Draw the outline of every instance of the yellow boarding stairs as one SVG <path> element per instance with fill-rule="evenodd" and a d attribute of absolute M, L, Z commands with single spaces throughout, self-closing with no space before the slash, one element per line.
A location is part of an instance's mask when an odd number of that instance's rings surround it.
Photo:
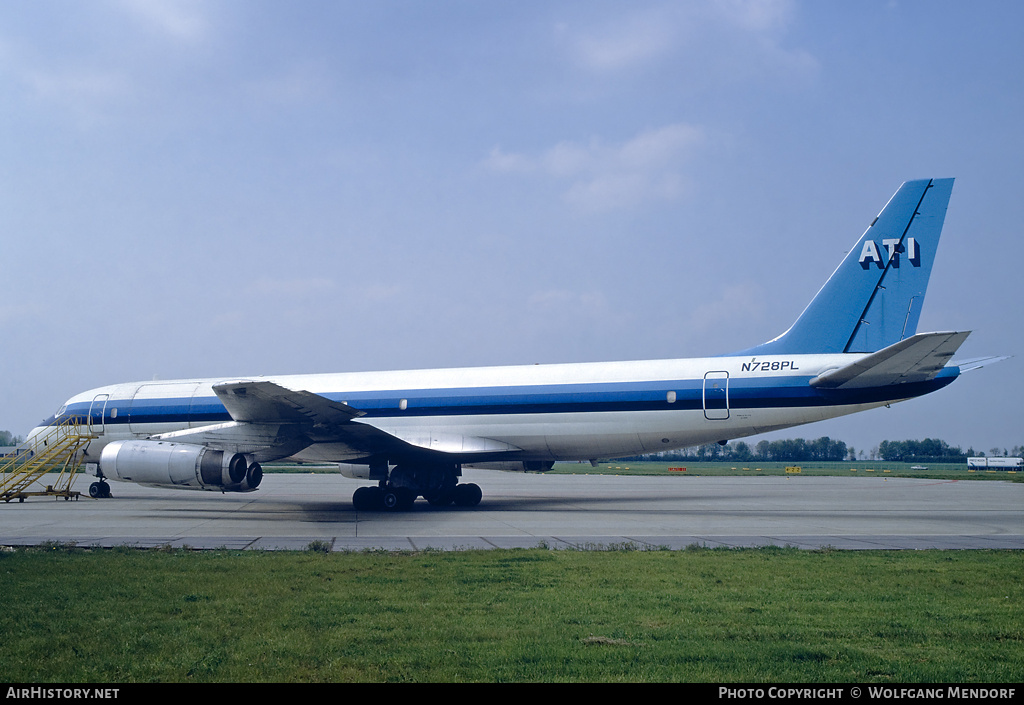
<path fill-rule="evenodd" d="M 82 458 L 81 447 L 99 436 L 90 434 L 77 417 L 71 417 L 45 433 L 20 446 L 17 452 L 0 463 L 0 498 L 7 503 L 16 498 L 22 503 L 27 496 L 47 496 L 62 497 L 66 500 L 77 499 L 81 493 L 72 491 L 71 487 Z M 30 491 L 30 487 L 45 475 L 54 472 L 59 473 L 56 481 L 42 489 Z"/>

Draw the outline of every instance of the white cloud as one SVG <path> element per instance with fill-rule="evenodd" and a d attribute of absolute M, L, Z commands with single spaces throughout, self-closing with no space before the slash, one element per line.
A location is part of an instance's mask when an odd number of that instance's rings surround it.
<path fill-rule="evenodd" d="M 484 163 L 493 171 L 508 173 L 539 174 L 567 182 L 562 197 L 575 207 L 588 211 L 595 211 L 631 207 L 650 201 L 673 201 L 685 195 L 688 181 L 682 172 L 690 152 L 706 142 L 705 130 L 683 122 L 642 132 L 622 143 L 607 143 L 596 138 L 585 144 L 574 142 L 562 142 L 536 155 L 509 153 L 496 146 Z"/>
<path fill-rule="evenodd" d="M 563 24 L 558 27 L 558 34 L 571 61 L 577 66 L 598 74 L 634 72 L 654 67 L 673 71 L 677 80 L 721 87 L 722 82 L 769 76 L 788 80 L 815 74 L 818 63 L 807 51 L 783 47 L 782 40 L 798 15 L 794 0 L 719 0 L 715 2 L 689 3 L 670 2 L 640 10 L 630 9 L 599 25 L 576 27 Z"/>
<path fill-rule="evenodd" d="M 377 304 L 385 302 L 399 300 L 401 296 L 405 293 L 405 289 L 401 286 L 397 284 L 370 284 L 368 285 L 361 285 L 351 294 L 351 298 L 372 304 Z"/>
<path fill-rule="evenodd" d="M 561 289 L 550 289 L 533 293 L 530 297 L 528 302 L 531 307 L 543 310 L 570 310 L 575 314 L 583 313 L 595 317 L 601 317 L 607 310 L 607 298 L 600 292 L 578 292 Z"/>
<path fill-rule="evenodd" d="M 795 10 L 793 0 L 719 0 L 711 6 L 716 14 L 728 22 L 744 30 L 758 33 L 783 31 L 792 21 Z"/>
<path fill-rule="evenodd" d="M 572 50 L 577 62 L 587 68 L 602 71 L 630 68 L 650 61 L 668 52 L 676 39 L 675 29 L 660 12 L 632 17 L 591 31 L 575 38 L 572 44 Z"/>
<path fill-rule="evenodd" d="M 80 67 L 53 69 L 30 68 L 22 74 L 22 79 L 39 98 L 88 111 L 88 106 L 100 104 L 126 93 L 128 89 L 128 84 L 124 77 L 116 72 Z"/>
<path fill-rule="evenodd" d="M 250 294 L 264 295 L 271 297 L 302 297 L 323 295 L 335 289 L 335 282 L 331 279 L 320 277 L 274 278 L 265 277 L 256 280 L 248 287 Z"/>
<path fill-rule="evenodd" d="M 203 38 L 208 30 L 208 21 L 201 11 L 203 5 L 196 0 L 119 0 L 119 4 L 126 10 L 146 25 L 167 36 L 178 40 L 193 41 Z"/>
<path fill-rule="evenodd" d="M 194 0 L 111 0 L 104 3 L 82 3 L 79 12 L 53 20 L 56 28 L 38 38 L 23 31 L 4 29 L 10 35 L 0 37 L 0 77 L 9 76 L 26 90 L 26 94 L 77 119 L 79 125 L 94 126 L 155 95 L 165 95 L 167 90 L 158 83 L 167 77 L 162 67 L 181 56 L 152 39 L 170 38 L 175 43 L 194 42 L 208 36 L 209 25 L 204 14 L 205 6 Z M 58 40 L 66 33 L 75 39 L 64 44 Z"/>
<path fill-rule="evenodd" d="M 527 299 L 529 316 L 524 320 L 523 335 L 529 338 L 535 336 L 542 339 L 574 340 L 581 345 L 607 334 L 611 331 L 617 332 L 629 328 L 630 313 L 618 309 L 615 303 L 611 302 L 603 292 L 595 290 L 581 291 L 562 289 L 548 289 L 535 292 Z"/>
<path fill-rule="evenodd" d="M 52 315 L 47 304 L 35 302 L 6 301 L 0 304 L 0 324 L 9 325 L 16 324 L 19 326 L 47 315 Z"/>
<path fill-rule="evenodd" d="M 491 170 L 499 172 L 512 172 L 527 173 L 535 170 L 535 165 L 531 159 L 523 155 L 507 153 L 503 151 L 500 147 L 497 146 L 492 149 L 490 154 L 485 161 L 485 165 Z"/>
<path fill-rule="evenodd" d="M 693 334 L 704 334 L 721 327 L 724 322 L 732 321 L 753 320 L 764 314 L 764 295 L 756 286 L 748 284 L 735 284 L 723 287 L 716 299 L 706 300 L 689 308 L 685 325 L 686 330 Z"/>
<path fill-rule="evenodd" d="M 285 65 L 274 71 L 259 75 L 242 83 L 249 96 L 263 104 L 282 105 L 306 102 L 329 93 L 333 88 L 329 74 L 314 63 L 308 62 L 296 65 Z"/>
<path fill-rule="evenodd" d="M 579 209 L 587 211 L 598 211 L 632 207 L 648 201 L 675 201 L 686 193 L 686 182 L 679 174 L 663 173 L 622 172 L 597 176 L 589 180 L 575 183 L 564 195 L 566 201 Z"/>

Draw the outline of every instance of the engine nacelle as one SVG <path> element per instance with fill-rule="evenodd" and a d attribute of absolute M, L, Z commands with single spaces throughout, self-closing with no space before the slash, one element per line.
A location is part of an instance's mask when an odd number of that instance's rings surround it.
<path fill-rule="evenodd" d="M 554 461 L 493 461 L 489 462 L 476 462 L 465 464 L 464 467 L 483 469 L 496 470 L 507 472 L 547 472 L 553 468 Z"/>
<path fill-rule="evenodd" d="M 370 466 L 365 464 L 361 465 L 346 463 L 338 463 L 339 472 L 344 477 L 352 479 L 370 480 Z"/>
<path fill-rule="evenodd" d="M 100 455 L 100 470 L 105 478 L 161 487 L 244 492 L 255 490 L 261 482 L 263 473 L 260 465 L 243 454 L 210 449 L 199 445 L 145 440 L 139 441 L 116 441 L 108 444 Z"/>

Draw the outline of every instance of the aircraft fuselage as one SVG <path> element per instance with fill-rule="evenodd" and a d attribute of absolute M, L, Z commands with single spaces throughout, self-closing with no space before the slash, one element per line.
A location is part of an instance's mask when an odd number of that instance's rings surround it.
<path fill-rule="evenodd" d="M 487 461 L 559 461 L 622 457 L 739 438 L 873 408 L 940 389 L 958 376 L 953 367 L 927 382 L 844 391 L 811 387 L 808 382 L 826 370 L 840 368 L 866 356 L 862 354 L 816 355 L 719 357 L 665 360 L 258 377 L 292 389 L 301 389 L 353 406 L 366 414 L 353 423 L 367 422 L 418 447 L 448 453 L 479 465 Z M 91 430 L 102 437 L 88 447 L 86 462 L 96 462 L 103 447 L 110 441 L 139 438 L 230 422 L 231 417 L 211 387 L 222 380 L 197 379 L 119 384 L 89 390 L 70 399 L 60 414 L 86 419 Z M 367 454 L 342 443 L 314 443 L 289 457 L 299 461 L 354 462 Z M 486 447 L 485 440 L 505 445 Z"/>

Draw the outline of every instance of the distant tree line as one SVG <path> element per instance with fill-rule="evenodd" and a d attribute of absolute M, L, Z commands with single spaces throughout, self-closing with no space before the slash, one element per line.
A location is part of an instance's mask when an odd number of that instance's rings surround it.
<path fill-rule="evenodd" d="M 15 435 L 8 431 L 4 430 L 0 430 L 0 447 L 15 446 L 19 445 L 24 442 L 24 438 L 20 436 Z"/>
<path fill-rule="evenodd" d="M 967 457 L 997 457 L 1001 456 L 1024 457 L 1024 446 L 1015 446 L 1011 449 L 994 447 L 987 452 L 977 451 L 972 447 L 965 451 L 958 447 L 951 447 L 946 442 L 939 439 L 925 439 L 921 441 L 912 440 L 902 441 L 883 441 L 878 445 L 877 454 L 880 459 L 888 461 L 948 463 L 965 462 Z"/>
<path fill-rule="evenodd" d="M 834 440 L 826 436 L 813 440 L 806 440 L 801 438 L 770 441 L 764 439 L 753 446 L 743 441 L 731 442 L 724 445 L 715 443 L 651 455 L 639 456 L 638 459 L 659 460 L 743 462 L 756 460 L 782 462 L 842 461 L 848 458 L 853 451 L 845 442 Z"/>
<path fill-rule="evenodd" d="M 947 463 L 964 463 L 969 454 L 962 451 L 960 447 L 952 447 L 943 440 L 926 438 L 922 441 L 913 440 L 899 441 L 882 441 L 878 447 L 878 457 L 885 461 Z"/>
<path fill-rule="evenodd" d="M 814 440 L 801 439 L 763 440 L 753 446 L 743 441 L 731 442 L 724 444 L 714 443 L 673 451 L 637 456 L 630 459 L 639 460 L 741 462 L 753 461 L 788 462 L 879 460 L 894 462 L 927 463 L 966 463 L 967 457 L 998 456 L 1024 457 L 1024 445 L 1007 448 L 992 448 L 988 453 L 970 448 L 966 451 L 939 439 L 892 441 L 886 440 L 870 450 L 857 450 L 843 442 L 825 436 Z"/>
<path fill-rule="evenodd" d="M 838 462 L 847 459 L 849 451 L 847 444 L 842 441 L 833 440 L 827 436 L 810 441 L 806 441 L 802 438 L 771 441 L 761 441 L 756 445 L 758 459 L 769 461 L 800 462 L 813 461 L 825 461 Z"/>

